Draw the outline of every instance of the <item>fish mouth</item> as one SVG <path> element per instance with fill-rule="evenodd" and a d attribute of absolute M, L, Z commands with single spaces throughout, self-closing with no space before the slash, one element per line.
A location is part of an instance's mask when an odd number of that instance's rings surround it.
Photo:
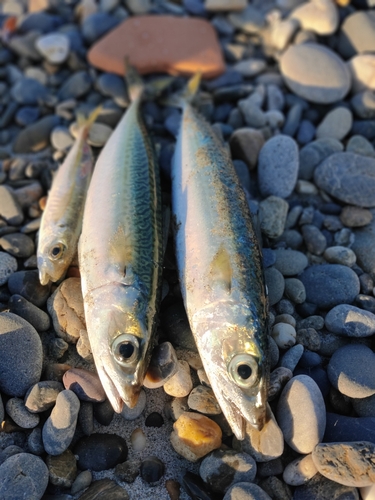
<path fill-rule="evenodd" d="M 103 365 L 101 370 L 98 370 L 98 374 L 102 383 L 103 387 L 110 402 L 113 408 L 116 413 L 121 413 L 125 403 L 128 408 L 134 408 L 138 401 L 139 396 L 141 389 L 141 385 L 130 385 L 126 384 L 122 385 L 114 382 L 108 372 Z"/>
<path fill-rule="evenodd" d="M 46 272 L 44 270 L 40 270 L 39 273 L 39 280 L 42 286 L 48 285 L 50 283 L 51 279 L 50 275 Z"/>

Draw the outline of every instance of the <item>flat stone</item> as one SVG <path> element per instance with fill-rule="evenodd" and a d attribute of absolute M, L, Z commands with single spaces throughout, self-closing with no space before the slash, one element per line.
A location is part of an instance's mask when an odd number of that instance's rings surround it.
<path fill-rule="evenodd" d="M 170 437 L 172 446 L 176 452 L 191 462 L 195 462 L 215 449 L 221 447 L 222 432 L 220 428 L 214 421 L 203 415 L 191 412 L 184 412 L 173 425 L 173 431 Z"/>
<path fill-rule="evenodd" d="M 340 215 L 340 219 L 343 224 L 348 227 L 361 227 L 365 226 L 371 222 L 373 218 L 372 212 L 367 209 L 362 208 L 353 206 L 345 206 L 342 211 Z"/>
<path fill-rule="evenodd" d="M 80 400 L 94 402 L 103 402 L 106 398 L 104 390 L 97 374 L 81 368 L 72 368 L 64 373 L 63 378 L 63 382 L 65 389 L 68 389 L 74 392 Z"/>
<path fill-rule="evenodd" d="M 311 102 L 323 104 L 329 104 L 340 100 L 347 94 L 350 88 L 350 73 L 342 60 L 334 52 L 322 45 L 309 43 L 298 45 L 292 45 L 282 54 L 280 62 L 280 69 L 286 85 L 295 93 L 299 96 Z"/>
<path fill-rule="evenodd" d="M 329 309 L 337 305 L 352 303 L 360 290 L 360 286 L 358 277 L 353 270 L 345 266 L 338 264 L 322 264 L 308 267 L 299 277 L 305 286 L 306 292 L 306 301 L 315 304 L 319 307 L 325 309 Z"/>
<path fill-rule="evenodd" d="M 327 262 L 338 264 L 346 265 L 351 268 L 356 262 L 356 256 L 354 252 L 349 248 L 343 246 L 334 246 L 327 248 L 324 252 L 323 256 Z"/>
<path fill-rule="evenodd" d="M 31 387 L 27 392 L 25 396 L 25 405 L 29 412 L 34 413 L 44 412 L 55 405 L 57 397 L 60 392 L 64 390 L 63 384 L 57 381 L 48 380 L 39 382 Z"/>
<path fill-rule="evenodd" d="M 339 13 L 336 4 L 330 0 L 321 0 L 319 1 L 315 1 L 303 3 L 295 8 L 290 15 L 291 18 L 296 20 L 300 23 L 300 27 L 304 30 L 312 31 L 314 33 L 325 36 L 333 34 L 336 30 L 339 24 Z"/>
<path fill-rule="evenodd" d="M 327 411 L 326 430 L 323 442 L 342 442 L 365 441 L 375 442 L 375 417 L 350 417 L 328 412 Z"/>
<path fill-rule="evenodd" d="M 0 314 L 0 387 L 3 392 L 11 396 L 22 397 L 24 396 L 28 388 L 40 380 L 42 369 L 43 356 L 41 340 L 37 332 L 28 322 L 12 313 L 5 312 Z"/>
<path fill-rule="evenodd" d="M 70 44 L 69 37 L 62 33 L 50 33 L 47 35 L 42 36 L 36 40 L 35 47 L 40 53 L 49 63 L 54 64 L 62 64 L 67 58 L 69 54 Z"/>
<path fill-rule="evenodd" d="M 219 449 L 214 451 L 203 459 L 200 465 L 199 473 L 204 482 L 215 492 L 220 493 L 224 493 L 234 484 L 240 482 L 253 482 L 257 471 L 256 462 L 251 456 L 245 453 L 239 453 L 234 450 L 223 450 Z"/>
<path fill-rule="evenodd" d="M 101 499 L 112 500 L 129 500 L 129 496 L 127 492 L 123 487 L 118 485 L 115 481 L 105 478 L 93 482 L 87 490 L 80 496 L 80 500 L 97 500 Z"/>
<path fill-rule="evenodd" d="M 352 90 L 353 94 L 368 90 L 374 91 L 375 89 L 374 77 L 375 55 L 373 54 L 361 54 L 354 57 L 347 62 L 347 68 L 348 68 L 352 78 Z"/>
<path fill-rule="evenodd" d="M 46 463 L 48 467 L 50 477 L 50 481 L 53 485 L 58 486 L 65 488 L 70 488 L 77 475 L 77 463 L 76 459 L 71 450 L 68 449 L 56 456 L 48 455 L 46 459 Z"/>
<path fill-rule="evenodd" d="M 315 169 L 314 176 L 315 183 L 329 194 L 346 203 L 362 207 L 375 207 L 375 159 L 366 157 L 352 153 L 344 152 L 334 154 L 325 160 Z"/>
<path fill-rule="evenodd" d="M 356 344 L 350 344 L 340 348 L 334 353 L 329 362 L 327 369 L 327 373 L 331 384 L 343 394 L 353 398 L 364 398 L 375 394 L 375 355 L 370 348 L 364 345 Z"/>
<path fill-rule="evenodd" d="M 275 268 L 279 270 L 286 277 L 290 276 L 294 276 L 299 274 L 304 271 L 308 264 L 308 260 L 306 256 L 301 252 L 295 250 L 289 249 L 277 248 L 275 251 L 276 257 Z"/>
<path fill-rule="evenodd" d="M 23 399 L 17 398 L 11 398 L 7 401 L 6 408 L 6 412 L 12 419 L 16 424 L 25 429 L 31 429 L 35 427 L 39 424 L 39 416 L 31 414 L 27 409 L 24 403 Z"/>
<path fill-rule="evenodd" d="M 325 325 L 330 332 L 343 336 L 350 337 L 359 337 L 359 338 L 371 336 L 375 333 L 375 314 L 351 305 L 343 304 L 339 304 L 329 311 L 325 319 Z"/>
<path fill-rule="evenodd" d="M 272 195 L 284 198 L 288 197 L 292 192 L 296 184 L 299 165 L 299 160 L 297 143 L 290 137 L 285 135 L 280 134 L 268 140 L 264 145 L 259 153 L 258 166 L 258 180 L 259 188 L 263 197 Z"/>
<path fill-rule="evenodd" d="M 31 500 L 40 500 L 42 497 L 48 485 L 49 476 L 47 467 L 41 458 L 28 453 L 19 453 L 8 458 L 5 462 L 0 465 L 0 497 L 5 499 L 14 500 L 24 498 Z"/>
<path fill-rule="evenodd" d="M 350 443 L 332 443 L 328 444 L 324 443 L 318 444 L 312 452 L 312 456 L 314 463 L 320 474 L 329 479 L 343 485 L 356 487 L 371 486 L 375 481 L 375 471 L 373 465 L 375 458 L 375 445 L 370 442 L 359 441 Z"/>
<path fill-rule="evenodd" d="M 33 241 L 30 237 L 25 234 L 19 233 L 14 233 L 5 235 L 0 238 L 0 247 L 11 255 L 18 258 L 27 258 L 35 253 L 35 246 Z"/>
<path fill-rule="evenodd" d="M 81 289 L 81 282 L 79 278 L 68 278 L 62 282 L 52 295 L 48 300 L 47 305 L 48 311 L 52 318 L 54 328 L 58 336 L 62 338 L 69 343 L 76 343 L 80 336 L 80 331 L 85 329 L 85 322 L 83 301 Z"/>
<path fill-rule="evenodd" d="M 316 467 L 312 458 L 312 454 L 309 454 L 302 457 L 296 459 L 289 463 L 285 468 L 283 472 L 283 478 L 286 484 L 293 486 L 300 486 L 308 482 L 318 471 Z"/>
<path fill-rule="evenodd" d="M 121 437 L 115 434 L 104 434 L 96 433 L 89 436 L 81 438 L 76 444 L 74 448 L 74 454 L 78 456 L 78 467 L 82 470 L 101 471 L 110 469 L 123 462 L 126 460 L 128 453 L 128 448 L 125 440 Z"/>
<path fill-rule="evenodd" d="M 75 394 L 69 390 L 64 390 L 59 393 L 56 399 L 56 403 L 50 415 L 44 425 L 42 433 L 44 447 L 47 453 L 51 455 L 59 455 L 67 449 L 71 443 L 75 432 L 80 404 L 79 400 Z"/>
<path fill-rule="evenodd" d="M 264 234 L 270 238 L 277 238 L 283 233 L 284 229 L 289 206 L 287 202 L 282 198 L 272 195 L 259 202 L 259 212 L 261 223 L 261 229 Z"/>
<path fill-rule="evenodd" d="M 340 499 L 351 500 L 359 500 L 358 491 L 356 488 L 340 485 L 338 483 L 329 480 L 320 474 L 318 473 L 305 484 L 296 488 L 294 493 L 293 500 L 336 500 Z"/>
<path fill-rule="evenodd" d="M 19 225 L 23 223 L 24 217 L 21 207 L 12 191 L 4 185 L 0 185 L 0 216 L 10 225 Z"/>
<path fill-rule="evenodd" d="M 13 146 L 14 153 L 19 154 L 26 154 L 40 151 L 49 145 L 50 135 L 53 128 L 59 125 L 60 119 L 57 115 L 50 115 L 42 118 L 23 129 L 17 136 Z"/>
<path fill-rule="evenodd" d="M 277 419 L 284 436 L 285 440 L 291 448 L 300 453 L 310 453 L 314 448 L 322 439 L 324 434 L 326 422 L 325 413 L 325 406 L 322 394 L 319 388 L 312 378 L 305 375 L 297 375 L 290 380 L 286 385 L 280 397 L 277 408 Z"/>
<path fill-rule="evenodd" d="M 353 118 L 352 114 L 348 108 L 344 107 L 337 107 L 325 115 L 324 119 L 322 121 L 318 126 L 316 130 L 316 138 L 330 137 L 334 138 L 338 140 L 342 140 L 349 132 L 352 128 Z"/>
<path fill-rule="evenodd" d="M 157 72 L 168 73 L 174 75 L 191 75 L 200 70 L 204 78 L 211 78 L 223 74 L 225 67 L 221 52 L 214 29 L 208 22 L 202 19 L 182 18 L 171 16 L 145 16 L 127 19 L 99 41 L 93 45 L 88 53 L 88 60 L 93 66 L 105 71 L 123 75 L 124 71 L 124 60 L 127 55 L 130 63 L 142 74 Z"/>
<path fill-rule="evenodd" d="M 6 284 L 8 280 L 10 275 L 17 271 L 18 266 L 17 261 L 14 257 L 5 252 L 0 252 L 0 286 Z"/>
<path fill-rule="evenodd" d="M 361 53 L 373 51 L 375 40 L 375 16 L 372 10 L 364 11 L 358 10 L 360 11 L 355 11 L 345 18 L 340 29 L 338 41 L 338 50 L 343 57 L 348 58 Z"/>

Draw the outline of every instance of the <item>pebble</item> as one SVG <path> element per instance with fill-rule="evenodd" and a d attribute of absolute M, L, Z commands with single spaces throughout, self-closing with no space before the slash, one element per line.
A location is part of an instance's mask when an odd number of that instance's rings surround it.
<path fill-rule="evenodd" d="M 374 498 L 375 494 L 375 484 L 372 484 L 374 485 L 359 488 L 360 493 L 361 497 L 362 500 L 371 500 Z"/>
<path fill-rule="evenodd" d="M 342 442 L 365 441 L 374 442 L 375 436 L 375 417 L 361 417 L 357 418 L 353 417 L 345 416 L 333 413 L 327 412 L 326 419 L 326 431 L 324 437 L 324 442 Z"/>
<path fill-rule="evenodd" d="M 39 52 L 49 63 L 58 65 L 63 63 L 67 58 L 69 54 L 70 47 L 70 43 L 69 39 L 64 33 L 50 33 L 47 35 L 42 36 L 36 40 L 35 45 L 36 48 Z"/>
<path fill-rule="evenodd" d="M 71 487 L 77 475 L 77 466 L 76 459 L 70 449 L 68 449 L 63 452 L 57 456 L 48 455 L 46 459 L 46 463 L 48 467 L 50 479 L 51 484 L 57 486 L 68 488 Z"/>
<path fill-rule="evenodd" d="M 17 154 L 26 154 L 40 151 L 49 145 L 51 131 L 60 123 L 60 118 L 55 115 L 47 115 L 21 130 L 13 144 L 13 152 Z"/>
<path fill-rule="evenodd" d="M 347 67 L 351 73 L 352 83 L 352 92 L 355 94 L 367 90 L 375 91 L 375 86 L 373 80 L 373 69 L 375 61 L 375 54 L 361 54 L 353 57 L 347 63 Z"/>
<path fill-rule="evenodd" d="M 125 107 L 128 103 L 126 95 L 126 91 L 124 79 L 121 77 L 112 73 L 102 73 L 96 81 L 95 84 L 98 90 L 105 96 L 112 97 L 116 103 L 120 106 Z"/>
<path fill-rule="evenodd" d="M 37 105 L 41 102 L 45 100 L 47 96 L 47 90 L 45 86 L 38 81 L 31 78 L 20 78 L 12 87 L 11 91 L 11 95 L 14 100 L 20 104 L 25 105 Z"/>
<path fill-rule="evenodd" d="M 130 440 L 132 447 L 135 452 L 139 452 L 144 450 L 147 445 L 147 440 L 145 435 L 141 428 L 136 428 L 138 429 L 134 429 L 132 433 L 131 432 Z"/>
<path fill-rule="evenodd" d="M 344 98 L 350 89 L 351 82 L 349 70 L 339 56 L 323 45 L 311 43 L 296 45 L 290 45 L 282 55 L 280 61 L 280 70 L 286 84 L 296 95 L 314 103 L 325 104 L 334 103 Z"/>
<path fill-rule="evenodd" d="M 90 485 L 92 481 L 92 474 L 90 471 L 86 470 L 81 472 L 80 472 L 75 479 L 71 487 L 71 493 L 74 495 L 79 492 L 80 492 L 90 486 Z"/>
<path fill-rule="evenodd" d="M 190 369 L 189 365 L 186 361 L 180 360 L 178 362 L 179 367 L 177 372 L 163 385 L 164 391 L 171 396 L 178 397 L 180 398 L 186 396 L 190 393 L 193 388 L 193 384 L 192 379 L 190 373 Z"/>
<path fill-rule="evenodd" d="M 339 13 L 336 4 L 330 0 L 321 0 L 317 2 L 314 1 L 303 3 L 295 8 L 290 15 L 291 18 L 297 20 L 303 30 L 307 30 L 322 36 L 332 35 L 336 31 L 339 24 Z"/>
<path fill-rule="evenodd" d="M 371 222 L 373 218 L 371 211 L 367 209 L 353 206 L 345 206 L 342 211 L 340 215 L 340 219 L 342 223 L 346 226 L 351 227 L 361 227 L 365 226 Z"/>
<path fill-rule="evenodd" d="M 146 417 L 145 422 L 145 426 L 148 427 L 154 427 L 159 428 L 163 426 L 164 424 L 164 420 L 161 414 L 157 412 L 152 412 Z"/>
<path fill-rule="evenodd" d="M 351 267 L 356 263 L 356 256 L 354 252 L 349 248 L 341 246 L 332 246 L 325 250 L 323 255 L 326 261 L 332 263 L 344 265 Z"/>
<path fill-rule="evenodd" d="M 292 192 L 296 183 L 299 166 L 298 147 L 295 141 L 289 136 L 280 134 L 268 140 L 260 150 L 258 164 L 258 182 L 261 193 L 264 197 L 272 195 L 282 198 L 287 198 Z"/>
<path fill-rule="evenodd" d="M 325 236 L 319 229 L 319 228 L 312 224 L 304 224 L 302 227 L 302 234 L 308 251 L 315 255 L 322 255 L 327 245 L 327 241 Z"/>
<path fill-rule="evenodd" d="M 316 467 L 312 458 L 312 454 L 308 454 L 298 458 L 289 463 L 285 468 L 283 474 L 283 478 L 286 484 L 293 486 L 300 486 L 308 482 L 318 471 Z"/>
<path fill-rule="evenodd" d="M 334 154 L 321 163 L 315 170 L 314 175 L 315 182 L 318 186 L 329 194 L 346 203 L 361 207 L 371 207 L 375 206 L 375 197 L 374 192 L 375 184 L 375 180 L 372 174 L 375 167 L 375 159 L 366 157 L 352 153 L 345 152 Z M 345 183 L 341 180 L 345 178 Z"/>
<path fill-rule="evenodd" d="M 267 403 L 267 414 L 266 423 L 260 432 L 249 424 L 246 424 L 245 440 L 239 441 L 235 438 L 233 438 L 233 448 L 248 454 L 252 456 L 256 462 L 268 462 L 281 456 L 284 450 L 284 440 L 282 431 L 278 425 L 269 405 Z"/>
<path fill-rule="evenodd" d="M 266 69 L 266 61 L 262 59 L 253 58 L 249 58 L 241 61 L 237 63 L 233 66 L 233 69 L 242 75 L 246 78 L 251 78 L 257 75 L 262 72 Z"/>
<path fill-rule="evenodd" d="M 374 469 L 373 464 L 375 456 L 375 445 L 370 442 L 359 441 L 351 443 L 332 443 L 327 444 L 323 443 L 317 445 L 313 451 L 312 456 L 314 463 L 320 474 L 329 479 L 343 485 L 357 487 L 369 486 L 374 483 Z"/>
<path fill-rule="evenodd" d="M 29 412 L 34 413 L 38 413 L 43 412 L 54 406 L 58 395 L 64 388 L 62 384 L 57 381 L 48 380 L 39 382 L 31 387 L 29 389 L 26 393 L 25 398 L 25 405 Z"/>
<path fill-rule="evenodd" d="M 42 439 L 42 429 L 39 427 L 37 427 L 32 430 L 33 431 L 29 434 L 27 442 L 28 448 L 31 453 L 35 455 L 41 455 L 45 453 L 45 452 Z"/>
<path fill-rule="evenodd" d="M 58 336 L 62 338 L 69 343 L 76 343 L 80 336 L 80 331 L 85 329 L 84 309 L 81 288 L 81 282 L 79 278 L 69 278 L 64 280 L 50 297 L 47 302 L 47 309 L 52 319 L 54 328 Z"/>
<path fill-rule="evenodd" d="M 165 468 L 164 464 L 158 457 L 154 456 L 150 456 L 143 460 L 140 467 L 140 475 L 144 481 L 152 485 L 161 479 L 164 474 Z"/>
<path fill-rule="evenodd" d="M 162 386 L 176 374 L 179 367 L 176 353 L 171 343 L 169 342 L 163 342 L 155 347 L 153 350 L 147 372 L 143 384 L 146 387 L 150 389 L 154 389 Z"/>
<path fill-rule="evenodd" d="M 69 149 L 73 144 L 74 140 L 67 127 L 63 126 L 58 126 L 53 129 L 51 133 L 50 141 L 53 147 L 59 151 L 65 151 Z"/>
<path fill-rule="evenodd" d="M 27 270 L 25 271 L 17 271 L 10 276 L 8 280 L 8 285 L 9 291 L 13 294 L 20 295 L 33 304 L 38 307 L 40 307 L 44 305 L 49 295 L 50 285 L 42 286 L 39 280 L 38 271 L 34 270 Z"/>
<path fill-rule="evenodd" d="M 259 153 L 264 144 L 265 140 L 263 134 L 254 128 L 247 127 L 245 128 L 239 128 L 231 135 L 229 143 L 233 159 L 243 160 L 251 171 L 256 168 L 258 161 Z"/>
<path fill-rule="evenodd" d="M 272 306 L 279 302 L 283 295 L 285 287 L 285 282 L 283 276 L 275 267 L 271 267 L 264 270 L 265 282 L 267 286 L 268 292 L 268 297 L 269 305 Z"/>
<path fill-rule="evenodd" d="M 350 344 L 340 348 L 334 353 L 329 362 L 327 369 L 327 373 L 331 384 L 343 394 L 353 398 L 364 398 L 375 394 L 375 355 L 369 347 L 359 344 Z"/>
<path fill-rule="evenodd" d="M 20 295 L 15 294 L 11 296 L 9 300 L 8 305 L 10 312 L 15 314 L 21 317 L 27 321 L 39 332 L 43 332 L 49 329 L 50 325 L 50 320 L 48 315 L 42 310 L 24 298 Z"/>
<path fill-rule="evenodd" d="M 140 471 L 140 463 L 136 460 L 129 460 L 119 464 L 115 466 L 115 476 L 121 481 L 128 483 L 133 483 L 139 475 Z"/>
<path fill-rule="evenodd" d="M 88 72 L 82 70 L 74 73 L 68 78 L 60 88 L 58 95 L 59 100 L 62 101 L 67 100 L 73 98 L 78 98 L 88 93 L 91 88 L 92 84 L 92 79 Z"/>
<path fill-rule="evenodd" d="M 236 28 L 247 34 L 253 34 L 257 33 L 264 27 L 265 21 L 263 14 L 257 9 L 251 5 L 248 5 L 244 10 L 239 13 L 233 13 L 229 14 L 228 18 L 231 24 Z"/>
<path fill-rule="evenodd" d="M 348 134 L 352 127 L 353 118 L 351 112 L 348 108 L 344 107 L 337 107 L 326 114 L 323 120 L 319 125 L 316 130 L 316 138 L 331 137 L 336 139 L 341 140 Z"/>
<path fill-rule="evenodd" d="M 114 415 L 114 411 L 111 404 L 108 399 L 103 402 L 104 403 L 99 403 L 94 405 L 94 416 L 98 423 L 102 425 L 107 426 L 112 422 Z"/>
<path fill-rule="evenodd" d="M 364 398 L 355 398 L 351 399 L 351 402 L 356 413 L 359 417 L 375 417 L 375 395 L 374 395 Z"/>
<path fill-rule="evenodd" d="M 219 449 L 211 453 L 204 458 L 200 464 L 199 473 L 204 482 L 209 486 L 212 491 L 219 493 L 224 493 L 234 484 L 240 482 L 253 482 L 256 476 L 257 468 L 255 460 L 249 455 L 245 453 L 239 453 L 234 450 L 225 450 Z"/>
<path fill-rule="evenodd" d="M 90 402 L 81 401 L 78 416 L 78 422 L 84 435 L 88 436 L 92 434 L 94 430 L 94 413 L 93 404 Z"/>
<path fill-rule="evenodd" d="M 329 309 L 337 305 L 342 304 L 352 303 L 359 292 L 360 288 L 358 277 L 352 269 L 338 264 L 323 264 L 319 265 L 313 265 L 307 268 L 299 277 L 305 286 L 306 292 L 306 301 L 312 303 L 323 309 Z"/>
<path fill-rule="evenodd" d="M 206 0 L 205 5 L 205 9 L 208 11 L 241 11 L 246 8 L 247 4 L 246 0 Z"/>
<path fill-rule="evenodd" d="M 30 413 L 27 409 L 24 403 L 23 399 L 17 398 L 10 398 L 6 404 L 6 412 L 12 419 L 16 424 L 25 429 L 32 429 L 39 424 L 39 416 L 35 414 Z"/>
<path fill-rule="evenodd" d="M 294 327 L 289 324 L 285 323 L 278 323 L 272 327 L 271 335 L 280 349 L 286 349 L 294 345 L 296 341 L 296 331 Z"/>
<path fill-rule="evenodd" d="M 41 458 L 28 453 L 19 453 L 10 457 L 0 465 L 0 497 L 5 499 L 14 500 L 24 498 L 31 500 L 40 500 L 44 494 L 48 484 L 49 476 L 47 467 Z"/>
<path fill-rule="evenodd" d="M 340 28 L 338 40 L 338 49 L 344 58 L 349 58 L 357 54 L 360 54 L 366 52 L 371 52 L 375 42 L 374 15 L 371 10 L 365 11 L 359 10 L 348 15 L 344 20 Z"/>
<path fill-rule="evenodd" d="M 289 368 L 283 367 L 279 367 L 271 372 L 270 377 L 269 387 L 268 394 L 268 401 L 272 401 L 279 395 L 281 391 L 288 381 L 292 378 L 293 374 Z"/>
<path fill-rule="evenodd" d="M 280 366 L 283 367 L 287 368 L 292 372 L 293 372 L 300 360 L 303 354 L 304 350 L 304 346 L 300 344 L 298 344 L 288 349 L 286 353 L 283 356 L 280 362 Z"/>
<path fill-rule="evenodd" d="M 137 419 L 142 413 L 144 411 L 146 404 L 146 394 L 145 392 L 142 388 L 139 394 L 138 400 L 136 404 L 133 408 L 129 408 L 125 403 L 121 412 L 121 415 L 124 419 L 129 421 Z"/>
<path fill-rule="evenodd" d="M 68 389 L 74 392 L 80 400 L 97 403 L 98 402 L 103 402 L 106 398 L 104 390 L 97 374 L 81 368 L 72 368 L 64 373 L 63 378 L 63 382 L 65 389 Z"/>
<path fill-rule="evenodd" d="M 9 225 L 13 225 L 17 226 L 23 223 L 24 217 L 22 210 L 17 200 L 12 191 L 5 186 L 0 185 L 0 215 Z"/>
<path fill-rule="evenodd" d="M 354 95 L 351 100 L 351 106 L 353 109 L 356 116 L 363 119 L 375 119 L 375 96 L 371 90 L 365 90 Z M 373 156 L 374 152 L 374 149 L 372 145 L 369 146 L 368 141 L 365 140 L 367 144 L 366 144 L 365 148 L 369 150 L 370 156 Z M 362 137 L 360 136 L 353 136 L 356 137 Z"/>
<path fill-rule="evenodd" d="M 285 280 L 285 296 L 289 299 L 296 304 L 300 304 L 306 301 L 306 293 L 305 288 L 303 284 L 299 279 L 295 278 L 289 278 Z"/>
<path fill-rule="evenodd" d="M 129 496 L 126 490 L 121 486 L 119 486 L 115 481 L 105 478 L 93 482 L 87 490 L 80 496 L 80 500 L 99 500 L 100 498 L 108 500 L 129 500 Z"/>
<path fill-rule="evenodd" d="M 78 456 L 78 467 L 82 470 L 101 471 L 110 469 L 123 462 L 126 460 L 128 453 L 128 448 L 125 440 L 121 437 L 115 434 L 106 433 L 106 434 L 95 433 L 90 436 L 81 438 L 74 446 L 74 454 Z"/>
<path fill-rule="evenodd" d="M 91 48 L 88 53 L 88 60 L 93 66 L 105 71 L 123 75 L 124 58 L 129 55 L 130 61 L 141 74 L 155 72 L 184 75 L 191 75 L 199 70 L 205 78 L 218 76 L 224 72 L 225 68 L 221 52 L 213 26 L 204 19 L 158 15 L 160 16 L 146 16 L 127 19 L 95 44 Z M 140 44 L 135 42 L 140 38 L 144 41 Z M 109 52 L 112 57 L 107 57 Z"/>
<path fill-rule="evenodd" d="M 373 335 L 375 332 L 375 315 L 370 312 L 351 305 L 344 304 L 340 304 L 333 308 L 327 315 L 325 319 L 325 324 L 328 330 L 339 335 L 351 337 L 367 337 Z"/>
<path fill-rule="evenodd" d="M 298 29 L 299 25 L 298 21 L 294 19 L 284 19 L 284 20 L 273 23 L 272 22 L 270 35 L 272 46 L 278 50 L 282 51 L 286 49 Z"/>
<path fill-rule="evenodd" d="M 304 271 L 308 264 L 308 260 L 306 256 L 301 252 L 295 250 L 289 249 L 277 248 L 275 251 L 276 257 L 275 268 L 279 270 L 284 276 L 294 276 L 299 274 Z"/>
<path fill-rule="evenodd" d="M 39 336 L 35 329 L 28 322 L 14 314 L 9 312 L 4 312 L 0 314 L 0 364 L 1 368 L 0 377 L 0 389 L 6 394 L 17 397 L 23 397 L 29 387 L 38 382 L 41 376 L 43 359 L 42 344 Z"/>
<path fill-rule="evenodd" d="M 54 456 L 63 453 L 69 446 L 73 438 L 76 426 L 80 404 L 76 395 L 71 390 L 64 390 L 59 393 L 56 399 L 56 403 L 50 415 L 44 425 L 42 433 L 44 447 L 47 453 Z"/>
<path fill-rule="evenodd" d="M 273 195 L 266 198 L 259 203 L 259 209 L 261 224 L 261 230 L 268 238 L 278 238 L 283 232 L 288 210 L 288 203 L 282 198 Z"/>
<path fill-rule="evenodd" d="M 202 385 L 198 385 L 191 391 L 188 397 L 188 404 L 189 408 L 203 414 L 208 415 L 217 415 L 221 413 L 221 409 L 211 388 Z"/>
<path fill-rule="evenodd" d="M 315 168 L 325 159 L 337 152 L 343 152 L 343 144 L 336 139 L 329 137 L 324 138 L 318 139 L 303 147 L 300 151 L 300 169 L 298 175 L 300 179 L 312 180 Z"/>
<path fill-rule="evenodd" d="M 285 441 L 291 448 L 300 453 L 306 454 L 311 452 L 318 443 L 322 441 L 326 425 L 325 406 L 322 394 L 318 386 L 311 377 L 304 375 L 297 375 L 288 382 L 282 392 L 277 407 L 277 420 L 283 433 Z"/>
<path fill-rule="evenodd" d="M 342 499 L 349 500 L 359 500 L 358 491 L 356 488 L 344 486 L 329 480 L 318 473 L 305 484 L 296 488 L 294 493 L 293 500 L 313 500 L 317 499 L 322 500 Z"/>
<path fill-rule="evenodd" d="M 215 449 L 221 447 L 222 432 L 220 428 L 214 421 L 203 415 L 191 412 L 184 412 L 176 421 L 173 425 L 173 430 L 170 437 L 172 446 L 177 453 L 192 462 L 195 462 Z"/>
<path fill-rule="evenodd" d="M 10 275 L 17 271 L 18 266 L 17 261 L 14 257 L 5 252 L 0 252 L 0 286 L 6 284 L 8 280 Z"/>
<path fill-rule="evenodd" d="M 261 488 L 255 484 L 248 482 L 240 482 L 233 485 L 227 492 L 223 498 L 223 500 L 271 500 L 271 497 Z"/>

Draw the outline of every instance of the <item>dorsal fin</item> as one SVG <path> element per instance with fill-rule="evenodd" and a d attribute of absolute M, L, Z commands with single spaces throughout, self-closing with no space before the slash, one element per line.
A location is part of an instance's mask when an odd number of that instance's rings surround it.
<path fill-rule="evenodd" d="M 224 245 L 221 245 L 219 249 L 212 260 L 209 272 L 209 277 L 211 284 L 212 288 L 219 287 L 225 289 L 229 293 L 231 292 L 232 282 L 232 268 L 229 255 Z"/>

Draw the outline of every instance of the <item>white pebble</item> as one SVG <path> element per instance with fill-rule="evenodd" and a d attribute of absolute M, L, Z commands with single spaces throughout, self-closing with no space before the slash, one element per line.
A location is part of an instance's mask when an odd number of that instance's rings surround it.
<path fill-rule="evenodd" d="M 50 33 L 50 34 L 42 36 L 36 40 L 35 45 L 40 54 L 47 59 L 47 61 L 53 64 L 60 64 L 64 62 L 67 58 L 69 54 L 70 45 L 69 38 L 65 34 L 59 33 Z"/>
<path fill-rule="evenodd" d="M 132 447 L 134 451 L 139 452 L 144 450 L 147 444 L 146 436 L 141 428 L 136 428 L 132 433 L 130 438 Z"/>
<path fill-rule="evenodd" d="M 295 328 L 291 325 L 286 323 L 278 323 L 273 326 L 271 333 L 272 338 L 274 339 L 279 348 L 283 349 L 287 349 L 287 348 L 295 345 L 296 341 L 296 332 Z"/>
<path fill-rule="evenodd" d="M 177 397 L 184 397 L 188 395 L 191 391 L 193 387 L 192 379 L 190 373 L 190 369 L 189 365 L 186 361 L 178 360 L 179 368 L 176 374 L 163 385 L 164 389 L 166 393 L 172 396 Z"/>

